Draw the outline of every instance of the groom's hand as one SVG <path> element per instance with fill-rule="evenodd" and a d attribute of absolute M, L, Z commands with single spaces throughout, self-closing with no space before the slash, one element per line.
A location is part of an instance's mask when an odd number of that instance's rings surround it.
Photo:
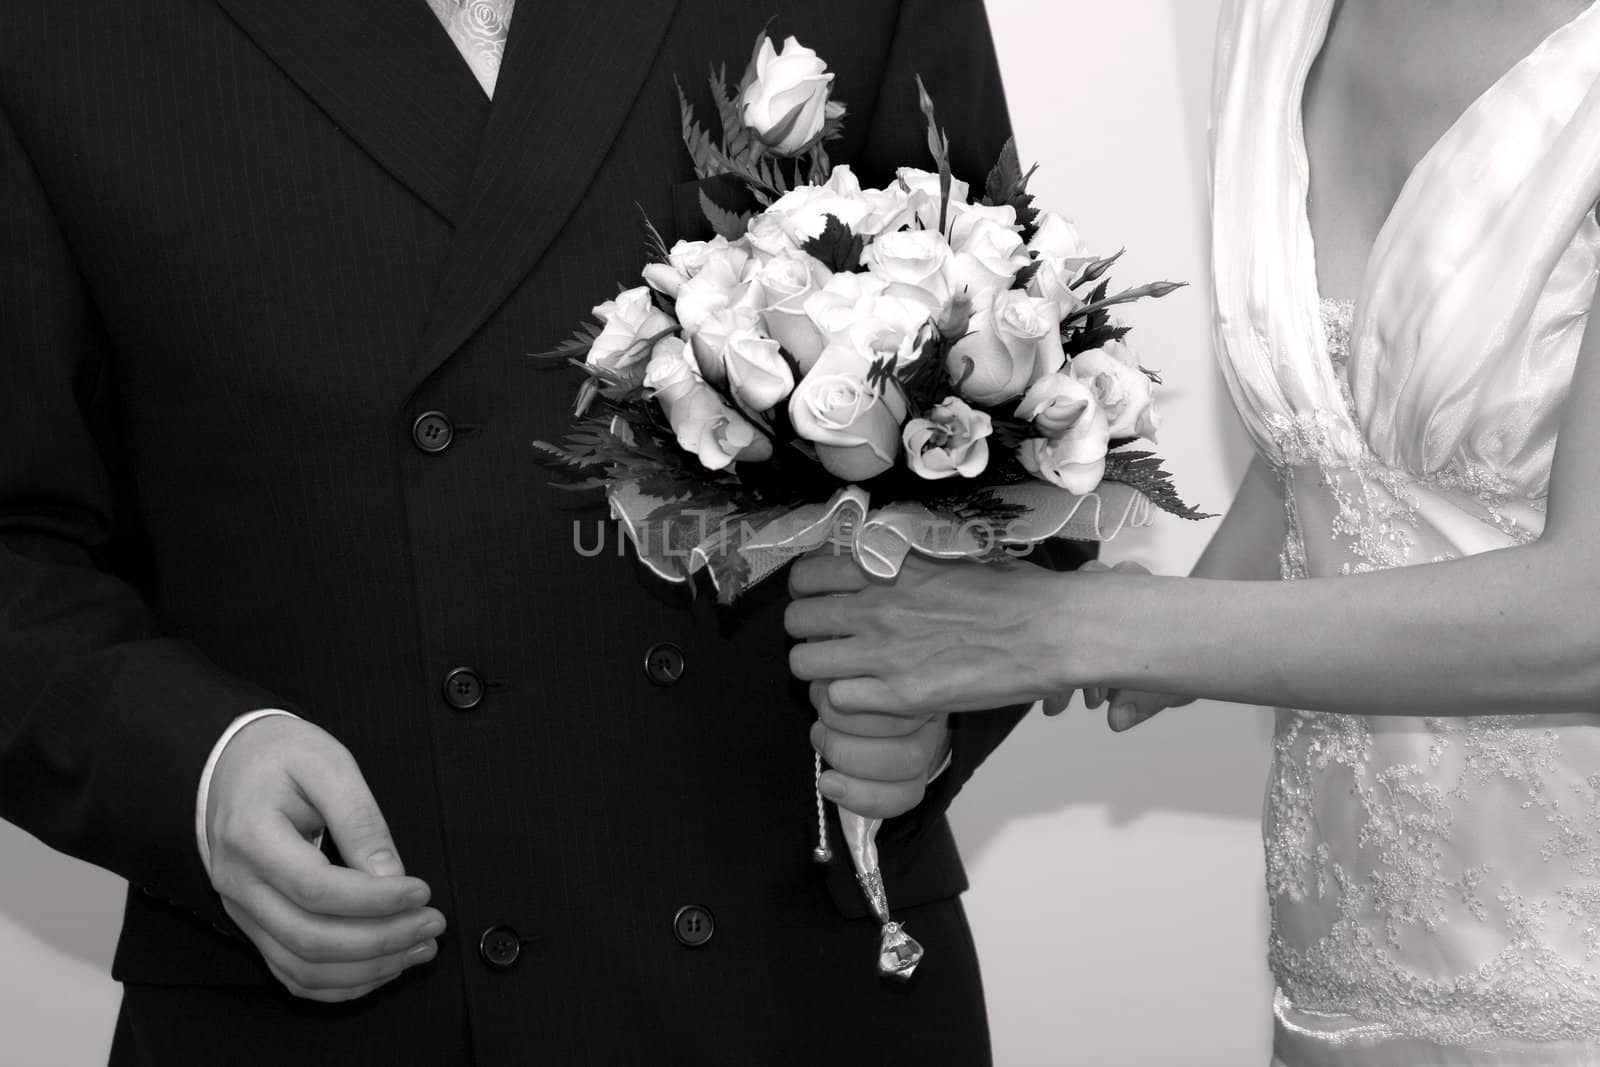
<path fill-rule="evenodd" d="M 819 786 L 824 795 L 850 811 L 871 818 L 892 818 L 913 810 L 922 802 L 928 783 L 947 760 L 950 741 L 946 715 L 917 718 L 840 712 L 827 701 L 827 685 L 816 681 L 810 687 L 811 699 L 820 719 L 812 728 L 811 741 L 829 768 L 821 777 Z"/>
<path fill-rule="evenodd" d="M 211 879 L 229 915 L 260 951 L 273 975 L 294 995 L 327 1003 L 357 999 L 400 975 L 405 969 L 433 958 L 446 920 L 437 910 L 426 907 L 431 892 L 425 882 L 406 875 L 383 817 L 350 752 L 326 732 L 296 717 L 274 716 L 250 723 L 229 742 L 216 766 L 207 803 L 206 832 L 211 854 Z M 334 866 L 311 841 L 322 831 L 330 833 L 350 868 Z"/>

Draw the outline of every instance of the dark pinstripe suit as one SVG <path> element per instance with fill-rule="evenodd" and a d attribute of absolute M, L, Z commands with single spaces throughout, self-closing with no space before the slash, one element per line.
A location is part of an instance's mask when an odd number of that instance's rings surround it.
<path fill-rule="evenodd" d="M 841 860 L 825 877 L 809 862 L 809 707 L 785 673 L 779 582 L 727 613 L 646 579 L 630 560 L 575 554 L 571 523 L 602 514 L 548 488 L 528 444 L 562 431 L 572 383 L 527 361 L 641 265 L 638 203 L 672 240 L 693 226 L 691 174 L 678 140 L 674 75 L 695 91 L 709 62 L 739 66 L 766 16 L 826 56 L 854 113 L 840 157 L 875 179 L 926 155 L 911 74 L 933 87 L 966 176 L 977 179 L 1008 131 L 998 76 L 978 0 L 626 0 L 521 0 L 492 108 L 421 0 L 9 0 L 0 7 L 0 685 L 0 813 L 62 849 L 123 874 L 134 884 L 114 972 L 128 987 L 114 1060 L 120 1063 L 786 1064 L 907 1062 L 890 1045 L 932 1064 L 985 1062 L 987 1042 L 976 964 L 957 898 L 966 883 L 941 810 L 1017 716 L 963 718 L 952 767 L 923 808 L 885 832 L 891 894 L 932 954 L 915 984 L 888 989 L 870 975 L 875 938 Z M 236 714 L 285 705 L 322 724 L 355 751 L 412 870 L 429 880 L 453 925 L 434 964 L 358 1004 L 324 1009 L 282 995 L 219 910 L 190 834 L 196 778 L 213 741 Z M 479 932 L 503 922 L 525 941 L 517 966 L 494 972 L 477 959 Z M 689 668 L 677 686 L 655 687 L 641 666 L 647 647 L 665 639 L 683 647 Z M 441 678 L 465 664 L 489 681 L 487 700 L 463 714 L 441 700 Z M 692 951 L 673 939 L 673 913 L 692 901 L 716 914 L 715 938 Z M 449 414 L 457 439 L 438 455 L 413 446 L 411 420 L 429 408 Z"/>

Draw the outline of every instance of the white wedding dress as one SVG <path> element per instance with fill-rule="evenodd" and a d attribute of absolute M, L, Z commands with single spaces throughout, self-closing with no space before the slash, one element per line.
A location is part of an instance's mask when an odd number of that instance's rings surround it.
<path fill-rule="evenodd" d="M 1300 109 L 1306 77 L 1326 35 L 1334 0 L 1228 0 L 1220 38 L 1213 120 L 1214 273 L 1219 352 L 1236 404 L 1258 447 L 1282 475 L 1288 514 L 1284 577 L 1333 576 L 1444 560 L 1530 542 L 1541 534 L 1556 433 L 1596 285 L 1600 235 L 1591 211 L 1600 195 L 1600 3 L 1559 29 L 1473 104 L 1418 165 L 1378 237 L 1356 307 L 1321 300 L 1307 211 L 1308 168 Z M 1264 823 L 1278 1062 L 1286 1067 L 1396 1067 L 1600 1064 L 1600 715 L 1516 715 L 1421 719 L 1279 711 Z"/>

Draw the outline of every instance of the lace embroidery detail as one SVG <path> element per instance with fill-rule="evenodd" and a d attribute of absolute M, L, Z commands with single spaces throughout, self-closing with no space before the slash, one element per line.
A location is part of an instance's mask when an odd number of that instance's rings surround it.
<path fill-rule="evenodd" d="M 1265 824 L 1266 875 L 1274 912 L 1270 959 L 1281 997 L 1298 1009 L 1349 1016 L 1392 1034 L 1457 1046 L 1510 1037 L 1533 1041 L 1594 1040 L 1600 1033 L 1600 972 L 1581 964 L 1600 960 L 1600 773 L 1572 784 L 1571 754 L 1563 761 L 1561 732 L 1513 716 L 1429 719 L 1378 745 L 1384 722 L 1360 716 L 1279 710 Z M 1341 460 L 1330 435 L 1342 418 L 1308 416 L 1276 426 L 1287 521 L 1281 571 L 1288 580 L 1311 574 L 1297 485 L 1326 492 L 1336 508 L 1328 535 L 1347 546 L 1354 560 L 1340 568 L 1346 574 L 1407 565 L 1419 543 L 1418 489 L 1451 493 L 1519 544 L 1537 536 L 1505 512 L 1514 491 L 1490 471 L 1465 465 L 1424 480 L 1386 467 L 1366 449 L 1356 461 Z M 1461 836 L 1512 830 L 1496 823 L 1507 810 L 1533 861 L 1550 865 L 1532 881 L 1558 886 L 1538 896 L 1528 891 L 1526 870 L 1499 870 Z M 1353 308 L 1347 303 L 1323 302 L 1328 351 L 1343 388 Z"/>

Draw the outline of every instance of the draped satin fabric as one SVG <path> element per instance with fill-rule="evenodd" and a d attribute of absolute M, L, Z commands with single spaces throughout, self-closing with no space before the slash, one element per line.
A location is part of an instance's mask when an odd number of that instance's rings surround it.
<path fill-rule="evenodd" d="M 1541 536 L 1557 434 L 1600 271 L 1600 231 L 1592 212 L 1600 193 L 1600 3 L 1564 23 L 1474 102 L 1418 164 L 1378 236 L 1354 307 L 1321 299 L 1306 200 L 1310 177 L 1300 108 L 1306 79 L 1327 34 L 1334 0 L 1230 0 L 1223 13 L 1213 105 L 1213 261 L 1218 355 L 1237 408 L 1259 451 L 1279 472 L 1286 502 L 1285 578 L 1319 578 L 1441 561 L 1531 542 Z M 1600 718 L 1521 713 L 1430 719 L 1279 711 L 1264 822 L 1276 997 L 1276 1062 L 1286 1067 L 1552 1065 L 1600 1064 Z"/>

